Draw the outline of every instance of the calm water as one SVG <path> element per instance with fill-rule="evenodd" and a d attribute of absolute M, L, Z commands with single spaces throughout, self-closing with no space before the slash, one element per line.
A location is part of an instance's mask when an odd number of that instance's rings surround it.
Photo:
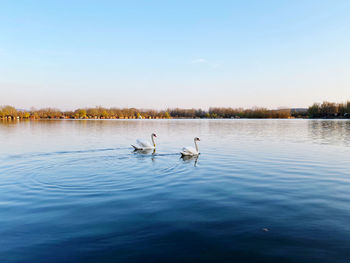
<path fill-rule="evenodd" d="M 350 121 L 338 120 L 127 120 L 0 122 L 0 262 L 350 262 Z M 138 138 L 149 139 L 151 132 L 158 133 L 156 154 L 134 154 L 130 146 Z M 201 138 L 199 145 L 201 154 L 197 160 L 183 160 L 178 153 L 183 146 L 192 146 L 195 135 Z"/>

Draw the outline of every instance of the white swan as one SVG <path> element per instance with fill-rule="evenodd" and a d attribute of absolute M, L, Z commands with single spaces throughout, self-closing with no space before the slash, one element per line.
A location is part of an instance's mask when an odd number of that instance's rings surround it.
<path fill-rule="evenodd" d="M 184 147 L 181 152 L 180 152 L 182 156 L 194 156 L 199 155 L 199 152 L 198 148 L 197 141 L 199 141 L 201 140 L 197 137 L 195 137 L 194 140 L 195 148 L 191 147 Z"/>
<path fill-rule="evenodd" d="M 144 150 L 155 149 L 156 145 L 154 141 L 154 137 L 156 137 L 158 136 L 154 133 L 152 133 L 151 137 L 152 143 L 148 142 L 150 141 L 140 140 L 142 139 L 137 139 L 136 141 L 138 145 L 139 146 L 130 145 L 136 150 Z"/>

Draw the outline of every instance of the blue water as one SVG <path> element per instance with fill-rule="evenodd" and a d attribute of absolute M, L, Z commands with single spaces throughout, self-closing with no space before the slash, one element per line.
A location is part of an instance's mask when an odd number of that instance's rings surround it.
<path fill-rule="evenodd" d="M 344 120 L 87 120 L 77 121 L 52 121 L 0 122 L 0 262 L 350 262 L 350 122 Z M 151 132 L 158 133 L 156 153 L 133 153 L 130 145 L 138 138 L 149 139 Z M 199 147 L 201 154 L 198 159 L 182 160 L 178 152 L 184 146 L 192 146 L 194 136 L 200 137 Z"/>

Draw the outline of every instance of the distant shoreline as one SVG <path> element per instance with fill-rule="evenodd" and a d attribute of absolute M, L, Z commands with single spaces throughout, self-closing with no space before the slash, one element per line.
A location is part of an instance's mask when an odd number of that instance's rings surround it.
<path fill-rule="evenodd" d="M 71 118 L 39 118 L 35 119 L 27 118 L 11 118 L 5 119 L 7 118 L 0 118 L 0 121 L 4 122 L 25 121 L 101 121 L 110 120 L 123 121 L 127 120 L 128 121 L 136 121 L 159 120 L 350 120 L 350 118 L 342 117 L 320 118 L 298 117 L 291 117 L 289 118 L 150 118 L 146 119 L 126 118 Z"/>
<path fill-rule="evenodd" d="M 0 107 L 0 119 L 4 120 L 27 119 L 33 120 L 42 119 L 242 119 L 307 119 L 350 119 L 350 101 L 343 103 L 325 102 L 321 103 L 315 103 L 311 106 L 307 108 L 299 108 L 277 109 L 273 110 L 261 107 L 255 107 L 250 109 L 236 108 L 211 107 L 209 110 L 196 109 L 194 108 L 190 109 L 172 108 L 173 109 L 160 110 L 128 108 L 106 108 L 102 107 L 86 108 L 80 108 L 73 111 L 64 111 L 54 108 L 34 109 L 28 110 L 18 109 L 9 105 Z"/>

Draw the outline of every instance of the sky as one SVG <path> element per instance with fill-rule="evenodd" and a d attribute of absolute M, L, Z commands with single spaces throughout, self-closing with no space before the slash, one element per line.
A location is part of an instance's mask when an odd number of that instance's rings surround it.
<path fill-rule="evenodd" d="M 165 1 L 109 1 L 1 0 L 0 5 L 0 105 L 12 105 L 18 108 L 43 107 L 54 107 L 67 110 L 83 107 L 103 106 L 108 107 L 129 107 L 163 109 L 177 107 L 187 108 L 232 107 L 250 108 L 255 106 L 272 108 L 287 107 L 306 107 L 315 102 L 329 101 L 342 102 L 350 99 L 350 0 L 289 0 L 193 1 L 189 0 Z"/>

